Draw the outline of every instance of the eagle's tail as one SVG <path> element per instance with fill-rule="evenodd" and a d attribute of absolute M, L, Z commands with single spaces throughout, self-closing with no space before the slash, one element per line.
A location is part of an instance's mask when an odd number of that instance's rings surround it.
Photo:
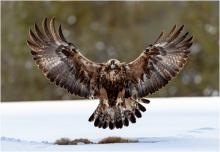
<path fill-rule="evenodd" d="M 104 102 L 100 102 L 98 106 L 89 119 L 90 122 L 94 121 L 94 126 L 97 127 L 102 128 L 104 129 L 109 127 L 111 129 L 118 128 L 116 129 L 121 128 L 124 126 L 128 126 L 129 124 L 129 122 L 134 123 L 136 123 L 136 118 L 141 118 L 142 116 L 141 112 L 145 112 L 146 110 L 146 108 L 139 102 L 147 103 L 151 102 L 150 101 L 146 99 L 141 99 L 140 101 L 136 101 L 132 99 L 125 99 L 125 101 L 123 102 L 117 102 L 119 103 L 115 105 L 117 106 L 107 106 L 109 105 L 102 103 Z"/>

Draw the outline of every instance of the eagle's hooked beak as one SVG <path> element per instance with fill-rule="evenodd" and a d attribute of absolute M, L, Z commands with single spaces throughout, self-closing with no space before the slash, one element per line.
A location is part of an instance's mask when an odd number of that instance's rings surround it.
<path fill-rule="evenodd" d="M 110 65 L 111 69 L 114 69 L 116 67 L 114 63 Z"/>

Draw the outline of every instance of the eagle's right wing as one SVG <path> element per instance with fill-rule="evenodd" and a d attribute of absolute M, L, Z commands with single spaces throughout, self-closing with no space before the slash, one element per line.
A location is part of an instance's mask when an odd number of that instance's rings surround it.
<path fill-rule="evenodd" d="M 173 78 L 177 75 L 186 63 L 190 52 L 189 49 L 192 44 L 192 37 L 188 36 L 188 32 L 184 33 L 182 32 L 184 26 L 182 26 L 178 29 L 176 29 L 176 24 L 169 33 L 164 36 L 163 31 L 161 34 L 156 41 L 156 42 L 148 46 L 140 56 L 133 61 L 127 64 L 126 65 L 127 79 L 129 80 L 128 84 L 126 91 L 126 96 L 135 96 L 139 98 L 146 96 L 158 90 L 164 86 Z"/>
<path fill-rule="evenodd" d="M 55 20 L 54 18 L 49 21 L 49 24 L 47 17 L 42 23 L 43 33 L 35 23 L 35 33 L 30 29 L 30 40 L 27 41 L 28 46 L 31 48 L 31 52 L 35 61 L 38 66 L 42 71 L 46 77 L 50 79 L 52 82 L 55 81 L 57 85 L 63 87 L 73 94 L 83 97 L 91 97 L 95 96 L 96 92 L 97 85 L 96 83 L 97 79 L 97 75 L 100 65 L 93 62 L 84 57 L 79 51 L 77 47 L 72 44 L 67 42 L 62 33 L 61 26 L 59 26 L 59 30 L 56 32 L 55 25 Z"/>

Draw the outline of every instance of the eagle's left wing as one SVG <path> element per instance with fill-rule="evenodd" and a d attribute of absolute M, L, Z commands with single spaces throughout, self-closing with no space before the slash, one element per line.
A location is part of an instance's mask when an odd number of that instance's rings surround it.
<path fill-rule="evenodd" d="M 48 20 L 46 17 L 42 23 L 43 29 L 43 33 L 35 23 L 35 33 L 30 29 L 30 40 L 27 41 L 28 46 L 31 48 L 31 52 L 36 63 L 41 70 L 48 79 L 53 82 L 56 82 L 56 84 L 67 89 L 71 93 L 83 97 L 91 97 L 95 96 L 97 88 L 97 77 L 98 71 L 100 67 L 100 64 L 93 62 L 89 60 L 81 54 L 76 46 L 71 43 L 67 42 L 63 35 L 60 25 L 58 32 L 55 28 L 55 19 Z"/>
<path fill-rule="evenodd" d="M 167 84 L 170 80 L 176 76 L 186 63 L 188 58 L 189 49 L 192 44 L 192 37 L 188 37 L 188 32 L 184 33 L 182 31 L 184 26 L 182 26 L 177 30 L 175 25 L 170 32 L 166 35 L 162 32 L 154 44 L 149 45 L 139 57 L 132 62 L 125 65 L 126 69 L 128 83 L 127 81 L 126 92 L 125 91 L 126 96 L 131 96 L 136 98 L 140 98 L 152 93 L 158 90 Z"/>

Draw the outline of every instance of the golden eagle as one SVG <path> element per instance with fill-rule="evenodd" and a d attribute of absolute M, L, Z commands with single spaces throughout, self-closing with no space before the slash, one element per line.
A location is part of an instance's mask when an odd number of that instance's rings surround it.
<path fill-rule="evenodd" d="M 94 98 L 99 99 L 100 103 L 92 115 L 90 116 L 89 121 L 94 121 L 94 126 L 101 128 L 108 128 L 112 129 L 117 128 L 121 128 L 129 125 L 129 122 L 134 123 L 136 122 L 136 118 L 141 118 L 141 112 L 147 111 L 141 103 L 148 103 L 151 101 L 142 98 L 158 90 L 167 84 L 170 80 L 176 76 L 186 63 L 190 52 L 189 49 L 192 44 L 192 36 L 189 36 L 189 32 L 183 32 L 184 25 L 177 29 L 175 25 L 169 33 L 164 35 L 163 31 L 155 42 L 146 47 L 142 53 L 133 61 L 129 63 L 121 63 L 119 60 L 111 59 L 104 63 L 96 63 L 88 59 L 81 54 L 79 49 L 74 44 L 67 41 L 64 36 L 60 25 L 58 31 L 55 26 L 55 18 L 50 19 L 45 18 L 42 24 L 42 31 L 35 22 L 35 33 L 30 28 L 30 40 L 27 40 L 27 44 L 31 48 L 31 52 L 34 60 L 45 76 L 57 85 L 66 89 L 72 94 L 87 98 Z"/>

